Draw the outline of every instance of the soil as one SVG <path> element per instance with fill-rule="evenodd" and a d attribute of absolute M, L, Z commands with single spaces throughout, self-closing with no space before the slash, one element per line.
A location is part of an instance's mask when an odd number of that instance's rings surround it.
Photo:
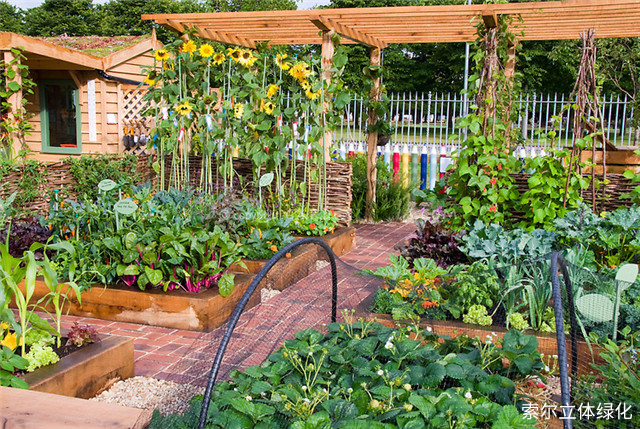
<path fill-rule="evenodd" d="M 91 343 L 86 343 L 80 346 L 78 346 L 73 343 L 69 341 L 67 337 L 62 337 L 61 342 L 61 346 L 57 348 L 57 341 L 50 345 L 53 349 L 53 350 L 61 359 L 66 356 L 76 351 L 81 349 Z M 26 371 L 19 371 L 15 374 L 20 375 L 27 373 Z M 28 345 L 24 351 L 28 352 L 30 348 Z M 19 350 L 19 348 L 15 350 Z"/>

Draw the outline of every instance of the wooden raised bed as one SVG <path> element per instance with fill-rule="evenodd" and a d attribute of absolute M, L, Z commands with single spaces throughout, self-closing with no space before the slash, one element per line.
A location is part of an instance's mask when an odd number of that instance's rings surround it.
<path fill-rule="evenodd" d="M 322 240 L 329 245 L 338 257 L 352 250 L 356 245 L 356 228 L 352 227 L 338 228 L 332 233 L 324 236 L 316 237 Z M 316 245 L 305 245 L 295 249 L 289 261 L 296 261 L 297 266 L 309 262 L 313 258 L 312 253 L 321 252 L 317 255 L 316 260 L 319 258 L 324 259 L 325 254 L 323 249 Z M 253 260 L 243 259 L 243 263 L 247 266 L 246 270 L 236 265 L 231 266 L 232 271 L 256 274 L 265 266 L 268 260 Z M 282 269 L 284 265 L 290 265 L 286 260 L 282 260 L 273 268 L 273 272 L 278 272 Z M 307 237 L 296 237 L 297 240 Z"/>
<path fill-rule="evenodd" d="M 237 274 L 235 280 L 235 288 L 227 298 L 220 296 L 217 289 L 207 289 L 197 293 L 189 293 L 182 291 L 165 292 L 157 289 L 141 291 L 136 287 L 116 286 L 104 287 L 96 286 L 82 294 L 82 306 L 74 299 L 64 308 L 71 315 L 117 321 L 153 325 L 186 330 L 209 331 L 219 326 L 225 322 L 244 292 L 249 286 L 252 276 L 245 274 Z M 36 301 L 49 291 L 43 281 L 37 281 L 33 300 Z M 255 293 L 248 304 L 249 308 L 260 302 L 260 293 Z"/>
<path fill-rule="evenodd" d="M 111 380 L 116 379 L 126 379 L 134 376 L 134 341 L 130 338 L 115 336 L 104 336 L 102 340 L 88 345 L 60 359 L 57 363 L 40 368 L 30 373 L 25 374 L 23 378 L 29 385 L 30 390 L 66 396 L 84 398 L 91 398 Z"/>
<path fill-rule="evenodd" d="M 489 336 L 496 337 L 502 339 L 507 331 L 506 327 L 473 325 L 455 321 L 446 321 L 426 319 L 420 319 L 420 326 L 425 329 L 429 328 L 437 335 L 454 338 L 461 335 L 466 335 L 473 338 L 478 337 L 483 341 Z M 362 301 L 356 308 L 355 316 L 370 320 L 374 320 L 388 327 L 394 328 L 404 325 L 414 323 L 410 321 L 397 321 L 389 314 L 371 313 L 370 309 L 373 302 L 373 293 L 368 298 Z M 603 366 L 605 362 L 599 355 L 600 349 L 592 344 L 594 355 L 593 360 L 588 346 L 585 341 L 578 341 L 578 374 L 587 374 L 593 371 L 590 361 Z M 558 354 L 557 343 L 555 333 L 546 333 L 529 330 L 525 334 L 535 335 L 539 343 L 538 351 L 545 355 L 545 363 L 549 363 L 548 357 Z M 571 365 L 571 344 L 570 337 L 567 333 L 566 338 L 568 361 Z"/>
<path fill-rule="evenodd" d="M 148 427 L 153 411 L 125 407 L 123 406 L 67 397 L 46 393 L 0 386 L 0 422 L 3 428 L 39 428 L 56 429 L 79 428 L 123 428 L 140 429 Z"/>

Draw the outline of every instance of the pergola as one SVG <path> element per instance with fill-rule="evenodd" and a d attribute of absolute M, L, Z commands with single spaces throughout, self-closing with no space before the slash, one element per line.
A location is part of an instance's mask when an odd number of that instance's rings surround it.
<path fill-rule="evenodd" d="M 330 81 L 333 51 L 331 36 L 336 33 L 341 35 L 343 43 L 356 43 L 370 47 L 370 65 L 380 65 L 381 49 L 393 43 L 429 43 L 470 42 L 476 39 L 476 26 L 481 19 L 487 27 L 496 27 L 500 15 L 513 16 L 512 31 L 520 36 L 519 41 L 578 39 L 585 30 L 594 29 L 596 38 L 640 37 L 640 0 L 565 0 L 563 1 L 499 4 L 422 6 L 249 12 L 142 15 L 142 19 L 153 20 L 164 27 L 180 33 L 194 27 L 200 37 L 224 43 L 254 48 L 260 42 L 276 45 L 320 44 L 322 48 L 323 79 Z M 368 202 L 375 201 L 375 174 L 377 133 L 370 133 L 368 137 Z M 370 97 L 377 99 L 379 95 L 379 80 L 374 84 Z M 375 123 L 378 119 L 370 112 L 369 123 Z M 328 134 L 325 139 L 331 145 L 332 135 Z M 507 67 L 514 67 L 514 62 L 510 61 Z"/>

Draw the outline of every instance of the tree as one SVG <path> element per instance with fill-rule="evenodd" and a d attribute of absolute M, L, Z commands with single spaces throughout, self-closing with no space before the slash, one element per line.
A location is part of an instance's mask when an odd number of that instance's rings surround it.
<path fill-rule="evenodd" d="M 297 0 L 208 0 L 206 4 L 209 12 L 227 12 L 250 11 L 285 10 L 297 10 Z"/>
<path fill-rule="evenodd" d="M 23 11 L 15 6 L 9 4 L 4 1 L 0 1 L 0 28 L 3 31 L 18 33 L 21 33 L 23 30 L 23 23 L 24 11 Z"/>
<path fill-rule="evenodd" d="M 39 6 L 26 10 L 24 21 L 25 22 L 24 29 L 25 33 L 30 36 L 49 36 L 66 34 L 70 36 L 82 36 L 95 34 L 97 19 L 96 9 L 92 3 L 92 0 L 46 0 Z"/>
<path fill-rule="evenodd" d="M 141 20 L 141 14 L 181 13 L 207 12 L 207 7 L 196 0 L 181 0 L 177 1 L 167 0 L 112 0 L 98 7 L 98 26 L 93 34 L 105 36 L 128 35 L 139 35 L 150 34 L 155 25 L 151 20 Z M 157 38 L 165 43 L 173 38 L 176 34 L 157 26 Z"/>

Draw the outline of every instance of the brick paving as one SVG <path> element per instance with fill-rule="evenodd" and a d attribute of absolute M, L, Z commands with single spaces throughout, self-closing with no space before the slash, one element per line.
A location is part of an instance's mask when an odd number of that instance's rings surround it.
<path fill-rule="evenodd" d="M 270 299 L 243 313 L 228 345 L 218 379 L 225 378 L 231 369 L 242 369 L 259 364 L 285 340 L 293 337 L 294 332 L 309 328 L 320 328 L 330 320 L 331 298 L 330 268 L 325 266 Z M 101 333 L 134 338 L 135 374 L 178 382 L 204 385 L 220 341 L 226 329 L 226 324 L 208 333 L 189 331 L 160 327 L 71 316 L 63 316 L 63 328 L 68 328 L 76 321 L 93 325 Z M 353 275 L 356 269 L 373 269 L 388 263 L 390 253 L 396 253 L 394 246 L 401 244 L 412 235 L 415 229 L 413 223 L 386 223 L 382 224 L 367 224 L 357 226 L 357 247 L 343 256 L 338 265 L 338 311 L 347 308 L 353 308 L 375 290 L 375 278 Z"/>

